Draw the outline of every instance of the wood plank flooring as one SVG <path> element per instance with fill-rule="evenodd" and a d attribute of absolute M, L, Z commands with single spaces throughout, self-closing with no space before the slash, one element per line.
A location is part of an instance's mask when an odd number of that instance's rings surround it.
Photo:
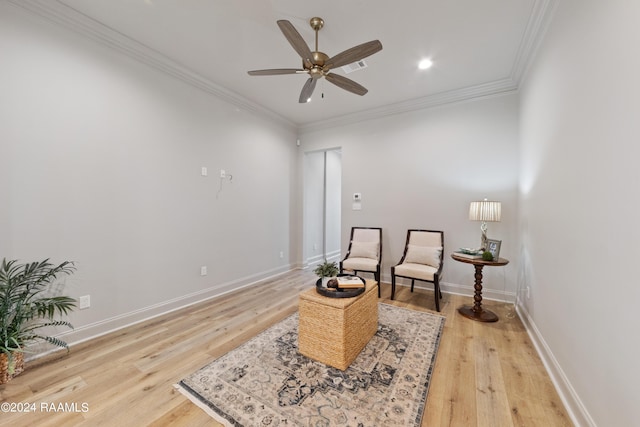
<path fill-rule="evenodd" d="M 0 412 L 0 425 L 23 426 L 190 426 L 215 426 L 219 425 L 172 387 L 179 380 L 297 310 L 299 293 L 314 284 L 315 278 L 310 272 L 296 271 L 265 282 L 116 332 L 72 348 L 70 353 L 61 352 L 47 358 L 28 363 L 25 372 L 0 388 L 0 402 L 14 404 L 35 404 L 35 412 Z M 512 305 L 488 301 L 483 302 L 501 317 L 498 323 L 479 323 L 460 316 L 456 310 L 459 305 L 471 303 L 473 298 L 444 294 L 441 313 L 447 317 L 427 400 L 422 426 L 568 426 L 572 424 L 529 338 Z M 382 302 L 423 311 L 435 310 L 433 292 L 399 287 L 394 301 L 390 301 L 390 285 L 382 283 Z"/>

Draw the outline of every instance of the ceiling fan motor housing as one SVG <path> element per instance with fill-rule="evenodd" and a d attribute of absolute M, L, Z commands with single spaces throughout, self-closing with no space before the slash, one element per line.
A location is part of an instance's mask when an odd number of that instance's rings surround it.
<path fill-rule="evenodd" d="M 324 53 L 316 51 L 317 52 L 312 52 L 312 66 L 305 66 L 305 61 L 303 61 L 303 68 L 308 69 L 309 71 L 310 77 L 314 78 L 314 79 L 322 77 L 327 70 L 324 69 L 324 64 L 330 57 Z"/>

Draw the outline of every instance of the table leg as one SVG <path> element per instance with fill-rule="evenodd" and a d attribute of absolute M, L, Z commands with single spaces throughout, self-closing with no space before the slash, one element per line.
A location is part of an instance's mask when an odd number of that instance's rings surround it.
<path fill-rule="evenodd" d="M 499 319 L 496 314 L 488 310 L 482 309 L 482 273 L 483 265 L 474 265 L 475 269 L 474 304 L 473 306 L 464 305 L 458 309 L 459 313 L 470 319 L 485 322 L 495 322 Z"/>

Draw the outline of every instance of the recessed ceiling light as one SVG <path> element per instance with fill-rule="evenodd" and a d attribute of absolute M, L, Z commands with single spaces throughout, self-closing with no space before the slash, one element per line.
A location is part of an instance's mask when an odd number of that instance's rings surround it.
<path fill-rule="evenodd" d="M 419 69 L 424 70 L 428 69 L 429 68 L 433 65 L 433 61 L 431 59 L 427 58 L 422 60 L 421 60 L 418 65 Z"/>

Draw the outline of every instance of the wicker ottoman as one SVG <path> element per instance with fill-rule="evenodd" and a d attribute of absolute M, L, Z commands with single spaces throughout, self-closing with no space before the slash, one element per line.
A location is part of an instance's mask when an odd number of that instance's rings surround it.
<path fill-rule="evenodd" d="M 355 359 L 376 332 L 378 327 L 377 282 L 370 280 L 366 280 L 366 288 L 364 293 L 356 297 L 350 298 L 332 298 L 323 296 L 317 293 L 315 287 L 300 294 L 299 305 L 299 352 L 308 357 L 344 371 Z"/>

